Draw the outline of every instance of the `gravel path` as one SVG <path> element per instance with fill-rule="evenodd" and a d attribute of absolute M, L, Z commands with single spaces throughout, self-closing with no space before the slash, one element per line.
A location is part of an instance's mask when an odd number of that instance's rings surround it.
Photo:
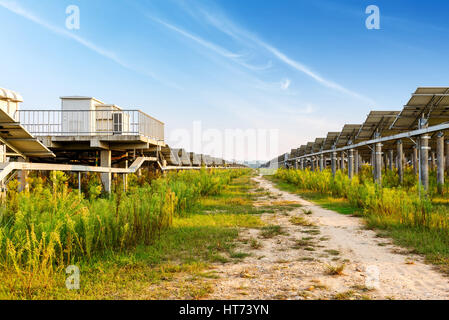
<path fill-rule="evenodd" d="M 301 207 L 288 212 L 263 214 L 262 218 L 267 224 L 280 226 L 283 234 L 263 238 L 261 229 L 244 229 L 240 235 L 240 251 L 252 254 L 236 264 L 216 264 L 215 269 L 220 278 L 215 281 L 214 293 L 207 298 L 214 299 L 449 299 L 449 279 L 424 262 L 421 257 L 409 254 L 402 248 L 392 245 L 390 240 L 376 237 L 375 232 L 363 228 L 363 221 L 359 218 L 343 215 L 320 207 L 302 199 L 297 195 L 278 190 L 272 183 L 259 176 L 254 179 L 271 194 L 277 196 L 275 201 L 272 196 L 259 201 L 260 205 L 270 203 L 274 204 L 283 201 L 287 203 L 299 203 Z M 299 222 L 292 223 L 292 217 L 300 217 Z M 341 274 L 331 275 L 339 270 L 344 264 Z M 312 227 L 305 225 L 304 221 L 312 223 Z"/>

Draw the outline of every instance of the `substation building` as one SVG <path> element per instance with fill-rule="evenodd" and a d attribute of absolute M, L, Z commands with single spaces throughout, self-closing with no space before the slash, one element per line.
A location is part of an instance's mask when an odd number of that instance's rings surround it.
<path fill-rule="evenodd" d="M 0 88 L 0 183 L 3 190 L 10 179 L 17 173 L 24 187 L 27 173 L 32 170 L 45 171 L 57 170 L 62 171 L 78 172 L 79 176 L 84 172 L 99 172 L 104 188 L 108 193 L 111 189 L 112 175 L 119 174 L 139 173 L 144 166 L 154 170 L 191 170 L 206 167 L 232 168 L 240 166 L 238 164 L 187 151 L 183 149 L 172 149 L 165 142 L 163 122 L 138 109 L 124 109 L 114 104 L 108 104 L 94 97 L 76 96 L 62 96 L 60 110 L 50 109 L 22 109 L 19 104 L 24 101 L 17 92 Z"/>

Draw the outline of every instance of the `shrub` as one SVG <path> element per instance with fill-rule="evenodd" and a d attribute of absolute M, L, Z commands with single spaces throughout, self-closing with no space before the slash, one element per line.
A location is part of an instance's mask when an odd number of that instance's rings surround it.
<path fill-rule="evenodd" d="M 18 181 L 10 181 L 8 197 L 0 212 L 0 268 L 14 267 L 17 272 L 23 274 L 50 274 L 56 268 L 72 264 L 82 259 L 89 259 L 97 253 L 107 250 L 126 250 L 141 244 L 152 244 L 165 229 L 169 228 L 175 215 L 186 215 L 202 195 L 219 193 L 233 177 L 244 174 L 243 170 L 201 171 L 170 173 L 165 177 L 157 177 L 141 186 L 137 177 L 131 176 L 129 181 L 131 185 L 128 192 L 124 193 L 122 188 L 116 188 L 116 192 L 107 197 L 100 197 L 99 182 L 94 176 L 86 176 L 84 182 L 84 195 L 70 188 L 70 177 L 62 172 L 52 172 L 49 176 L 51 183 L 44 185 L 42 179 L 35 177 L 29 190 L 18 193 Z"/>

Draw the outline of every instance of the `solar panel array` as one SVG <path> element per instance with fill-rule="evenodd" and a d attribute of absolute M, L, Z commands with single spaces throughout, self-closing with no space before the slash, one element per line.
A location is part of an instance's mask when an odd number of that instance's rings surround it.
<path fill-rule="evenodd" d="M 433 126 L 445 123 L 449 123 L 449 87 L 418 87 L 412 95 L 410 99 L 401 111 L 370 111 L 365 121 L 361 124 L 345 124 L 340 132 L 328 132 L 326 138 L 317 138 L 313 141 L 301 146 L 297 152 L 294 152 L 292 159 L 321 151 L 330 151 L 334 148 L 341 148 L 353 144 L 374 139 L 378 137 L 388 137 L 396 134 L 418 129 L 419 125 L 420 119 L 424 119 L 428 126 Z M 405 151 L 409 151 L 414 145 L 413 139 L 403 139 L 403 146 Z M 386 141 L 382 143 L 388 147 L 392 147 L 395 141 Z M 360 153 L 366 153 L 371 151 L 366 145 L 365 147 L 360 149 Z M 434 147 L 434 143 L 432 140 L 430 143 L 432 150 Z M 449 132 L 449 128 L 444 130 Z"/>

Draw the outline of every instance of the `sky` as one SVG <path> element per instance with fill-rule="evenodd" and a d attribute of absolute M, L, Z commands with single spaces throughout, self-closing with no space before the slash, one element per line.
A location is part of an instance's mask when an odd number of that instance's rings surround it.
<path fill-rule="evenodd" d="M 266 160 L 334 131 L 340 131 L 345 123 L 362 123 L 370 110 L 400 110 L 417 86 L 448 86 L 449 67 L 447 34 L 449 26 L 447 1 L 364 0 L 263 0 L 113 0 L 0 0 L 0 36 L 2 43 L 0 54 L 0 87 L 18 91 L 24 99 L 21 109 L 60 109 L 60 96 L 69 95 L 93 96 L 107 103 L 114 103 L 125 109 L 140 109 L 165 123 L 166 141 L 169 145 L 237 160 Z M 365 10 L 370 4 L 379 7 L 380 29 L 367 29 L 365 22 L 369 15 Z M 79 7 L 79 29 L 67 28 L 67 6 Z M 231 144 L 232 135 L 252 138 Z"/>

